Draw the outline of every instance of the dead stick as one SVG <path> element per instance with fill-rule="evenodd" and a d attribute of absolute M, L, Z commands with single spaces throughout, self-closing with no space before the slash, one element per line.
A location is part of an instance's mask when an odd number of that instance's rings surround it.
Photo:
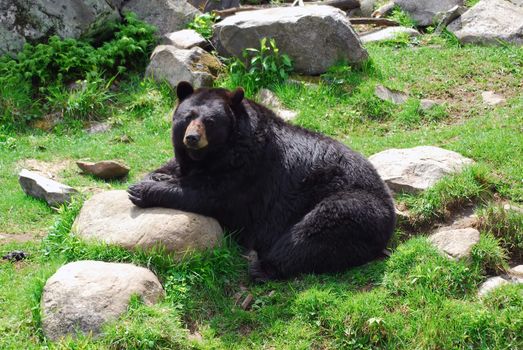
<path fill-rule="evenodd" d="M 349 20 L 353 25 L 364 24 L 370 24 L 380 26 L 399 26 L 399 23 L 395 21 L 384 18 L 372 18 L 363 17 L 359 18 L 349 18 Z"/>

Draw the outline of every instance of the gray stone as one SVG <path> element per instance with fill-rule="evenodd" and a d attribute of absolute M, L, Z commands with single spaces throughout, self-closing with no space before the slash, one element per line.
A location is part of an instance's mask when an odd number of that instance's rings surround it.
<path fill-rule="evenodd" d="M 23 190 L 27 195 L 44 200 L 51 206 L 58 206 L 70 201 L 72 196 L 78 192 L 73 188 L 50 179 L 43 176 L 38 173 L 23 169 L 19 174 L 19 182 Z"/>
<path fill-rule="evenodd" d="M 454 259 L 461 259 L 469 256 L 473 246 L 479 242 L 480 236 L 479 231 L 473 228 L 465 228 L 463 229 L 458 229 L 439 231 L 429 237 L 429 241 L 437 247 L 441 252 Z"/>
<path fill-rule="evenodd" d="M 107 123 L 101 122 L 95 122 L 91 124 L 85 129 L 87 133 L 92 134 L 103 133 L 111 129 L 111 125 Z"/>
<path fill-rule="evenodd" d="M 100 178 L 108 180 L 121 178 L 125 176 L 129 173 L 130 168 L 120 162 L 112 160 L 107 160 L 94 163 L 93 162 L 77 161 L 76 164 L 84 173 L 93 175 Z"/>
<path fill-rule="evenodd" d="M 184 212 L 172 209 L 156 207 L 143 209 L 133 205 L 125 191 L 119 190 L 103 192 L 96 194 L 84 204 L 73 226 L 72 230 L 82 239 L 100 241 L 111 244 L 115 244 L 129 249 L 138 248 L 149 249 L 158 246 L 162 246 L 169 252 L 180 254 L 195 250 L 202 250 L 214 247 L 219 244 L 223 234 L 220 226 L 215 219 L 192 213 Z"/>
<path fill-rule="evenodd" d="M 495 106 L 503 103 L 507 100 L 502 96 L 503 95 L 497 94 L 493 91 L 485 91 L 483 92 L 482 93 L 482 99 L 484 103 L 491 106 Z"/>
<path fill-rule="evenodd" d="M 492 277 L 487 279 L 486 281 L 481 284 L 478 291 L 478 295 L 479 297 L 483 297 L 489 293 L 493 290 L 498 288 L 504 285 L 510 284 L 510 282 L 503 278 L 499 276 L 495 276 L 497 277 Z"/>
<path fill-rule="evenodd" d="M 440 0 L 436 1 L 432 0 L 394 0 L 394 3 L 400 7 L 404 11 L 410 15 L 410 17 L 414 19 L 419 26 L 428 26 L 434 24 L 434 20 L 436 15 L 441 12 L 447 12 L 455 6 L 464 6 L 464 0 Z"/>
<path fill-rule="evenodd" d="M 121 19 L 118 9 L 111 5 L 109 1 L 101 0 L 0 0 L 0 55 L 7 54 L 13 55 L 20 51 L 26 41 L 33 42 L 43 42 L 52 34 L 64 38 L 94 37 L 110 29 L 109 23 Z"/>
<path fill-rule="evenodd" d="M 392 90 L 387 88 L 382 85 L 377 85 L 375 89 L 375 93 L 377 97 L 385 101 L 387 101 L 391 102 L 395 104 L 402 104 L 406 102 L 409 96 L 405 93 L 400 91 Z"/>
<path fill-rule="evenodd" d="M 523 7 L 517 5 L 505 0 L 482 0 L 463 14 L 460 18 L 449 25 L 448 29 L 455 34 L 461 43 L 469 43 L 498 45 L 500 41 L 508 42 L 514 44 L 523 45 Z"/>
<path fill-rule="evenodd" d="M 519 283 L 523 283 L 523 265 L 518 265 L 509 269 L 508 274 L 513 280 Z"/>
<path fill-rule="evenodd" d="M 427 111 L 439 104 L 436 101 L 428 99 L 421 99 L 420 102 L 420 107 L 422 111 Z"/>
<path fill-rule="evenodd" d="M 162 38 L 162 45 L 171 45 L 181 49 L 189 49 L 194 47 L 198 47 L 205 48 L 208 44 L 207 40 L 197 32 L 191 29 L 185 29 L 178 31 L 174 32 L 165 34 Z"/>
<path fill-rule="evenodd" d="M 212 86 L 213 82 L 222 66 L 221 62 L 214 56 L 199 47 L 194 47 L 187 50 L 179 49 L 174 46 L 168 45 L 158 45 L 152 53 L 150 62 L 146 70 L 145 75 L 153 78 L 158 81 L 167 81 L 174 89 L 180 81 L 187 81 L 197 88 L 199 87 Z"/>
<path fill-rule="evenodd" d="M 425 190 L 433 185 L 446 175 L 460 171 L 466 165 L 473 163 L 473 161 L 455 152 L 432 146 L 419 146 L 414 148 L 402 149 L 391 149 L 380 152 L 370 157 L 369 159 L 390 189 L 396 192 L 402 191 L 411 193 L 415 193 Z"/>
<path fill-rule="evenodd" d="M 278 115 L 283 119 L 287 121 L 293 120 L 297 116 L 297 112 L 290 110 L 284 108 L 283 105 L 276 95 L 271 91 L 265 88 L 258 91 L 257 98 L 260 103 L 271 109 Z"/>
<path fill-rule="evenodd" d="M 406 35 L 410 37 L 414 37 L 422 35 L 418 31 L 412 28 L 404 27 L 388 27 L 383 29 L 382 29 L 366 34 L 360 35 L 360 40 L 364 43 L 372 42 L 389 40 L 393 40 L 400 35 Z"/>
<path fill-rule="evenodd" d="M 380 18 L 385 17 L 391 13 L 395 7 L 397 5 L 393 2 L 388 2 L 381 6 L 373 12 L 371 16 L 376 18 Z"/>
<path fill-rule="evenodd" d="M 360 63 L 368 59 L 368 53 L 363 47 L 358 37 L 344 13 L 340 10 L 329 6 L 304 6 L 297 7 L 273 8 L 255 11 L 240 12 L 223 20 L 215 25 L 213 40 L 218 51 L 222 55 L 228 57 L 233 56 L 242 57 L 242 51 L 247 48 L 259 48 L 261 38 L 274 38 L 281 54 L 287 54 L 293 61 L 294 70 L 298 73 L 313 75 L 324 73 L 329 67 L 342 60 L 355 64 Z"/>
<path fill-rule="evenodd" d="M 105 322 L 115 320 L 127 310 L 131 296 L 138 295 L 146 305 L 151 305 L 157 302 L 164 294 L 163 288 L 155 275 L 148 269 L 130 264 L 112 263 L 97 261 L 77 261 L 63 266 L 46 282 L 41 300 L 42 318 L 42 324 L 45 336 L 53 341 L 69 335 L 75 336 L 78 332 L 98 334 Z"/>
<path fill-rule="evenodd" d="M 189 3 L 199 10 L 203 12 L 208 12 L 227 9 L 236 7 L 240 7 L 240 0 L 188 0 Z"/>
<path fill-rule="evenodd" d="M 350 10 L 348 13 L 350 17 L 371 17 L 374 12 L 374 10 L 377 0 L 360 0 L 360 7 Z"/>
<path fill-rule="evenodd" d="M 123 12 L 127 11 L 131 11 L 137 14 L 138 18 L 146 22 L 155 26 L 158 30 L 157 34 L 161 36 L 164 34 L 177 31 L 185 28 L 189 22 L 193 20 L 195 16 L 201 14 L 201 12 L 184 0 L 131 0 L 124 3 L 122 10 Z"/>
<path fill-rule="evenodd" d="M 445 12 L 441 12 L 436 15 L 434 21 L 437 25 L 436 29 L 435 29 L 434 33 L 441 34 L 446 27 L 453 21 L 458 18 L 464 13 L 466 12 L 467 8 L 464 6 L 458 6 L 458 5 Z"/>

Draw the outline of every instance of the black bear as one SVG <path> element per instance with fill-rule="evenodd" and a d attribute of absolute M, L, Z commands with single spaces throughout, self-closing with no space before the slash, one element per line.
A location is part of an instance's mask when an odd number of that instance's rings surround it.
<path fill-rule="evenodd" d="M 147 175 L 145 179 L 129 188 L 129 197 L 134 204 L 141 207 L 161 206 L 197 213 L 216 218 L 224 228 L 228 229 L 242 246 L 257 253 L 257 258 L 250 262 L 249 273 L 254 280 L 283 279 L 302 273 L 336 272 L 368 262 L 381 254 L 393 232 L 395 224 L 395 210 L 390 192 L 373 167 L 364 157 L 331 138 L 286 123 L 266 107 L 245 98 L 242 88 L 233 92 L 223 89 L 194 89 L 188 82 L 180 82 L 177 87 L 178 105 L 174 113 L 172 135 L 175 158 L 159 169 Z"/>

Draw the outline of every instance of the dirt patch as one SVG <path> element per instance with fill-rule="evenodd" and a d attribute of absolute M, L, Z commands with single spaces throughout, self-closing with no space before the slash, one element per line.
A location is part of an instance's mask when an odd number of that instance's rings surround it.
<path fill-rule="evenodd" d="M 13 242 L 22 243 L 30 241 L 36 241 L 42 238 L 43 234 L 33 233 L 14 233 L 10 234 L 6 233 L 0 233 L 0 245 L 2 245 Z"/>
<path fill-rule="evenodd" d="M 68 159 L 50 162 L 33 159 L 23 159 L 18 162 L 16 167 L 18 171 L 25 169 L 37 172 L 41 174 L 46 177 L 56 180 L 60 180 L 60 174 L 65 170 L 69 168 L 73 167 L 73 161 Z"/>

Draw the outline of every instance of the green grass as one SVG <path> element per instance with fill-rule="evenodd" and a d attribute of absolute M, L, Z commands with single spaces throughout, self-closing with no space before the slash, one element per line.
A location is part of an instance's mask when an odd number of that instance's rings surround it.
<path fill-rule="evenodd" d="M 170 140 L 170 117 L 175 102 L 171 89 L 133 75 L 118 77 L 106 115 L 112 127 L 108 132 L 91 135 L 83 130 L 84 124 L 66 120 L 50 133 L 28 128 L 15 132 L 0 128 L 0 233 L 39 233 L 48 235 L 42 242 L 0 244 L 0 255 L 19 248 L 29 252 L 29 259 L 19 263 L 0 262 L 0 349 L 268 349 L 523 349 L 523 286 L 509 285 L 481 299 L 476 298 L 477 286 L 488 276 L 505 270 L 508 262 L 521 262 L 521 214 L 503 212 L 492 202 L 506 200 L 521 205 L 523 197 L 523 128 L 523 97 L 520 89 L 523 78 L 523 48 L 462 46 L 426 34 L 416 41 L 401 41 L 368 45 L 372 61 L 358 70 L 339 64 L 311 85 L 303 83 L 279 84 L 273 88 L 286 106 L 299 112 L 296 124 L 328 134 L 367 156 L 389 148 L 435 145 L 461 153 L 477 162 L 462 173 L 447 177 L 424 194 L 396 198 L 405 202 L 418 224 L 441 222 L 451 209 L 473 202 L 479 207 L 481 237 L 469 260 L 453 261 L 442 257 L 425 239 L 426 230 L 395 231 L 392 256 L 336 275 L 307 275 L 287 281 L 252 284 L 247 277 L 247 263 L 234 243 L 227 241 L 217 249 L 196 254 L 179 261 L 159 250 L 132 252 L 112 246 L 82 242 L 68 231 L 84 199 L 95 189 L 122 189 L 173 156 Z M 133 299 L 126 314 L 105 327 L 103 336 L 94 339 L 86 336 L 50 343 L 41 332 L 40 298 L 45 280 L 65 263 L 82 259 L 129 262 L 154 270 L 166 290 L 166 298 L 157 305 L 147 306 Z M 50 163 L 69 161 L 57 175 L 60 180 L 83 191 L 84 195 L 67 208 L 52 210 L 46 204 L 23 195 L 16 176 L 25 158 Z M 81 175 L 73 163 L 79 159 L 121 159 L 132 168 L 127 180 L 107 182 Z M 409 93 L 409 102 L 400 106 L 384 102 L 373 96 L 376 83 Z M 485 108 L 480 99 L 483 90 L 496 90 L 508 99 L 503 106 Z M 250 310 L 242 310 L 235 301 L 237 295 L 253 294 L 254 301 Z M 427 113 L 420 109 L 419 101 L 427 97 L 441 104 Z M 130 142 L 121 142 L 124 135 Z"/>

